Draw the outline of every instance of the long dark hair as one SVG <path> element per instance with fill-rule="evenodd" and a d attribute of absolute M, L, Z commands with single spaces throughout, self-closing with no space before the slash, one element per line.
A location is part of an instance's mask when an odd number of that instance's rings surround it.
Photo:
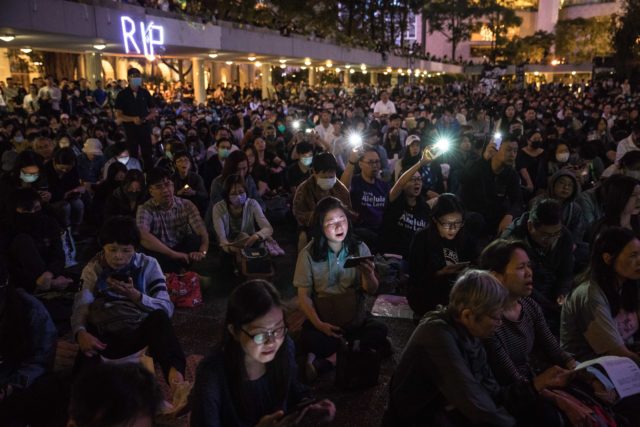
<path fill-rule="evenodd" d="M 243 385 L 249 379 L 244 362 L 245 356 L 242 347 L 229 330 L 229 326 L 232 326 L 234 331 L 240 332 L 243 327 L 266 314 L 274 307 L 282 308 L 281 297 L 272 284 L 264 280 L 250 280 L 237 287 L 231 294 L 228 301 L 222 344 L 227 381 L 239 416 L 249 413 L 247 409 L 253 402 L 245 394 Z M 278 350 L 272 362 L 266 363 L 266 376 L 270 389 L 270 394 L 275 397 L 274 401 L 284 403 L 288 397 L 288 385 L 293 374 L 289 363 L 287 345 L 285 341 Z"/>
<path fill-rule="evenodd" d="M 327 213 L 332 210 L 337 209 L 341 209 L 344 213 L 347 219 L 348 225 L 348 230 L 344 240 L 344 244 L 350 254 L 356 254 L 360 243 L 355 237 L 353 230 L 349 211 L 340 200 L 332 196 L 328 196 L 320 200 L 317 204 L 313 214 L 311 225 L 310 234 L 313 239 L 311 247 L 311 256 L 314 262 L 326 261 L 328 254 L 328 241 L 324 233 L 324 220 Z"/>
<path fill-rule="evenodd" d="M 616 226 L 620 226 L 620 216 L 624 210 L 638 182 L 634 178 L 623 176 L 619 176 L 611 184 L 615 183 L 615 185 L 608 185 L 608 191 L 604 194 L 603 207 L 603 211 L 604 215 L 601 222 L 606 225 Z"/>
<path fill-rule="evenodd" d="M 632 240 L 637 239 L 633 231 L 619 227 L 613 227 L 605 230 L 597 237 L 592 250 L 590 263 L 588 268 L 578 280 L 578 284 L 588 280 L 594 285 L 599 286 L 607 298 L 612 316 L 616 316 L 621 308 L 628 312 L 635 312 L 638 307 L 638 281 L 626 280 L 622 285 L 621 292 L 616 288 L 617 276 L 614 267 L 617 258 L 624 249 Z M 609 254 L 611 258 L 610 263 L 605 263 L 603 254 Z"/>
<path fill-rule="evenodd" d="M 238 174 L 238 164 L 243 161 L 247 161 L 247 168 L 249 165 L 248 159 L 244 151 L 240 150 L 235 151 L 231 152 L 225 161 L 221 174 L 222 181 L 226 180 L 227 177 L 233 174 Z M 247 169 L 247 176 L 249 175 L 249 171 Z"/>

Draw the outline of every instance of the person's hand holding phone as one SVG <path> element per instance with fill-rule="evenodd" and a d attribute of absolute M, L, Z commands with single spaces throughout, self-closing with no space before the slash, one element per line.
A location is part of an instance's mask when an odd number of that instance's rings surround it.
<path fill-rule="evenodd" d="M 371 277 L 375 275 L 375 265 L 373 261 L 368 259 L 364 259 L 366 260 L 362 260 L 358 265 L 357 268 L 361 273 L 363 276 L 367 277 Z"/>
<path fill-rule="evenodd" d="M 139 302 L 142 296 L 141 292 L 136 289 L 133 285 L 133 281 L 131 277 L 121 277 L 112 275 L 107 279 L 107 283 L 110 289 L 111 290 L 125 297 L 134 302 Z"/>

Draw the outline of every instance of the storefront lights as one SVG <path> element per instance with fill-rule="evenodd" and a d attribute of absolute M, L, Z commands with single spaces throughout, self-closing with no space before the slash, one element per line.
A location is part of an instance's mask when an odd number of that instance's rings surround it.
<path fill-rule="evenodd" d="M 219 55 L 216 53 L 210 53 L 208 56 L 213 59 L 217 58 Z"/>
<path fill-rule="evenodd" d="M 32 49 L 30 48 L 21 48 L 20 51 L 26 54 L 28 54 L 32 52 Z"/>
<path fill-rule="evenodd" d="M 106 47 L 106 45 L 104 44 L 97 44 L 93 45 L 93 48 L 100 51 L 105 49 Z"/>
<path fill-rule="evenodd" d="M 15 36 L 11 35 L 3 35 L 5 36 L 0 36 L 0 40 L 1 40 L 5 42 L 10 42 L 14 40 L 15 38 Z"/>

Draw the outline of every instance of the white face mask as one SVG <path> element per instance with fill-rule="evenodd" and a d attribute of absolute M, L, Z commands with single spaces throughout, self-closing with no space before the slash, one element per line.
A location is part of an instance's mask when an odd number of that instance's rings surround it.
<path fill-rule="evenodd" d="M 556 156 L 556 160 L 561 163 L 565 163 L 569 160 L 570 154 L 571 153 L 557 153 Z"/>
<path fill-rule="evenodd" d="M 316 182 L 317 184 L 322 190 L 327 191 L 333 188 L 337 181 L 337 177 L 327 178 L 322 178 L 316 177 Z"/>
<path fill-rule="evenodd" d="M 131 157 L 127 156 L 125 157 L 118 157 L 117 160 L 121 163 L 126 165 Z"/>

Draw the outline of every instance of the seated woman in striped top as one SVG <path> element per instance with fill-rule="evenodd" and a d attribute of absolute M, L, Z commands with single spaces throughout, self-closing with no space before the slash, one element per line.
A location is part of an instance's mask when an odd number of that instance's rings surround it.
<path fill-rule="evenodd" d="M 479 259 L 480 267 L 491 272 L 508 291 L 509 295 L 502 317 L 502 324 L 491 337 L 484 341 L 490 365 L 499 383 L 504 386 L 528 381 L 539 393 L 547 385 L 561 386 L 568 378 L 569 371 L 575 367 L 576 362 L 571 355 L 561 350 L 558 341 L 550 331 L 539 306 L 530 296 L 533 290 L 533 277 L 526 245 L 522 242 L 498 239 L 485 248 Z M 518 419 L 527 418 L 536 425 L 562 425 L 559 415 L 554 406 L 540 398 L 528 406 L 531 414 L 522 414 Z M 533 365 L 530 358 L 531 353 L 541 357 L 541 365 L 549 368 L 540 374 L 539 364 Z"/>

